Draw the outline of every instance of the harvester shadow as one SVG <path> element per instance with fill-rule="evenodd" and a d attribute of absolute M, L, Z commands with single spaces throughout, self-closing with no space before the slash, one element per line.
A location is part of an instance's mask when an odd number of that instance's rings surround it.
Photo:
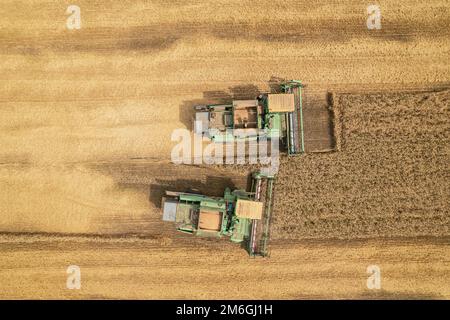
<path fill-rule="evenodd" d="M 270 80 L 268 81 L 268 85 L 270 89 L 270 93 L 280 93 L 282 92 L 281 85 L 287 81 L 287 79 L 275 76 L 271 76 Z"/>
<path fill-rule="evenodd" d="M 229 187 L 232 191 L 236 189 L 235 183 L 229 177 L 207 176 L 205 181 L 188 179 L 166 180 L 161 180 L 157 179 L 155 184 L 150 184 L 149 191 L 149 201 L 157 208 L 161 208 L 161 202 L 166 191 L 182 192 L 195 193 L 210 196 L 223 197 L 225 188 Z"/>
<path fill-rule="evenodd" d="M 341 144 L 342 140 L 343 140 L 341 136 L 342 132 L 342 120 L 339 114 L 335 108 L 336 108 L 333 95 L 331 92 L 327 92 L 326 96 L 327 106 L 328 115 L 330 120 L 329 121 L 328 132 L 331 138 L 331 147 L 333 152 L 341 151 Z"/>
<path fill-rule="evenodd" d="M 233 99 L 234 100 L 239 100 L 254 99 L 262 93 L 256 85 L 250 84 L 245 84 L 247 85 L 242 85 L 230 87 L 228 92 L 219 90 L 217 91 L 207 91 L 203 92 L 203 98 L 199 99 L 184 101 L 179 107 L 179 119 L 187 128 L 192 129 L 194 119 L 195 111 L 194 107 L 198 105 L 225 104 L 231 103 Z"/>

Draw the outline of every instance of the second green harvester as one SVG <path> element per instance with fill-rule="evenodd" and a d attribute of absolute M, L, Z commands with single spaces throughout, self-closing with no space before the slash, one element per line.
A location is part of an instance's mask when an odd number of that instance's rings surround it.
<path fill-rule="evenodd" d="M 243 244 L 251 256 L 268 256 L 269 229 L 272 210 L 274 176 L 269 175 L 258 172 L 252 175 L 252 186 L 250 191 L 225 189 L 223 197 L 212 197 L 199 194 L 167 191 L 162 204 L 164 221 L 174 222 L 177 230 L 202 237 L 229 237 L 232 242 Z"/>

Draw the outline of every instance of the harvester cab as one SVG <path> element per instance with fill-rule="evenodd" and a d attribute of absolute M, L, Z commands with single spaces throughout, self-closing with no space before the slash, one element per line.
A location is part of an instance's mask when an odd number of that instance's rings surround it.
<path fill-rule="evenodd" d="M 183 232 L 203 237 L 214 237 L 219 238 L 225 236 L 229 237 L 232 242 L 241 243 L 245 246 L 251 256 L 268 256 L 267 245 L 269 237 L 269 228 L 272 209 L 272 193 L 274 177 L 255 172 L 252 176 L 252 188 L 249 192 L 244 190 L 236 190 L 232 191 L 228 188 L 225 189 L 223 197 L 209 197 L 201 194 L 185 193 L 167 191 L 162 203 L 164 221 L 174 222 L 177 230 Z"/>
<path fill-rule="evenodd" d="M 242 139 L 252 141 L 262 138 L 269 139 L 281 139 L 282 144 L 289 155 L 296 155 L 304 152 L 303 124 L 302 101 L 302 90 L 303 86 L 300 81 L 293 80 L 281 84 L 281 93 L 275 93 L 263 94 L 259 96 L 254 100 L 233 100 L 230 104 L 208 105 L 196 106 L 195 121 L 194 132 L 210 139 L 216 142 L 231 142 Z"/>

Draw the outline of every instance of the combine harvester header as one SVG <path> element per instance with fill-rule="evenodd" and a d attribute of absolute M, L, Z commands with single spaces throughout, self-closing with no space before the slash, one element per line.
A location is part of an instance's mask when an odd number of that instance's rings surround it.
<path fill-rule="evenodd" d="M 201 194 L 185 193 L 167 191 L 162 203 L 163 211 L 163 220 L 175 223 L 177 230 L 183 232 L 203 237 L 214 237 L 219 238 L 224 236 L 229 237 L 232 242 L 241 243 L 245 246 L 251 256 L 268 256 L 269 229 L 272 210 L 272 197 L 274 177 L 255 172 L 252 176 L 252 187 L 250 192 L 243 190 L 232 190 L 225 188 L 224 197 L 209 197 Z"/>
<path fill-rule="evenodd" d="M 231 104 L 205 105 L 196 106 L 195 124 L 194 133 L 203 135 L 216 142 L 230 142 L 243 139 L 251 141 L 262 138 L 273 139 L 280 139 L 289 156 L 304 153 L 303 121 L 302 98 L 302 90 L 303 86 L 300 81 L 292 80 L 281 84 L 282 93 L 275 93 L 263 94 L 259 96 L 254 100 L 233 100 Z"/>

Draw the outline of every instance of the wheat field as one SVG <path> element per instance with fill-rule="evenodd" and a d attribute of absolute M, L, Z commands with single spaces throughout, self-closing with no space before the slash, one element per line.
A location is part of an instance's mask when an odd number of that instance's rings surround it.
<path fill-rule="evenodd" d="M 449 298 L 449 285 L 441 280 L 449 277 L 449 206 L 448 165 L 450 61 L 450 6 L 447 0 L 378 1 L 382 14 L 381 30 L 367 30 L 367 2 L 358 0 L 338 1 L 251 1 L 233 0 L 201 1 L 79 1 L 81 29 L 67 29 L 68 1 L 4 0 L 0 9 L 0 240 L 0 297 L 13 299 L 36 298 L 286 298 L 290 299 L 333 298 Z M 161 220 L 160 199 L 164 191 L 194 189 L 219 196 L 225 187 L 246 188 L 249 166 L 174 165 L 171 161 L 172 131 L 192 128 L 193 105 L 250 98 L 273 89 L 279 79 L 300 79 L 305 85 L 304 110 L 306 154 L 294 159 L 283 157 L 276 187 L 270 259 L 250 260 L 242 249 L 227 242 L 192 238 L 178 233 Z M 374 291 L 367 288 L 367 265 L 378 264 L 382 271 L 382 290 Z M 81 267 L 82 289 L 66 290 L 67 266 L 74 264 Z"/>

